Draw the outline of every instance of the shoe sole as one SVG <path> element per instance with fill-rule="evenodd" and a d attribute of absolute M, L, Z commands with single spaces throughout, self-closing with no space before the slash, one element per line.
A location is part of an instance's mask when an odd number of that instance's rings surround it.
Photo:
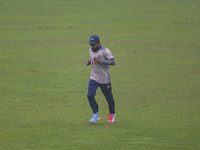
<path fill-rule="evenodd" d="M 100 118 L 99 116 L 95 122 L 91 122 L 89 123 L 94 123 L 99 120 L 100 120 Z"/>

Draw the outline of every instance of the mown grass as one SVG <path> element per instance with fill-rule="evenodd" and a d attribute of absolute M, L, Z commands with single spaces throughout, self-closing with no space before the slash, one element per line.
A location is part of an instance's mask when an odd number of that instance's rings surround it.
<path fill-rule="evenodd" d="M 162 150 L 169 149 L 195 149 L 199 149 L 200 115 L 200 79 L 199 75 L 200 65 L 200 43 L 199 39 L 200 21 L 199 17 L 200 11 L 198 0 L 166 1 L 155 0 L 145 1 L 129 0 L 123 1 L 119 0 L 99 1 L 80 0 L 70 1 L 66 0 L 28 1 L 1 0 L 0 5 L 0 111 L 0 149 L 4 150 L 39 149 L 43 150 L 64 149 L 121 149 L 125 150 L 132 149 L 143 149 Z M 89 58 L 87 41 L 92 34 L 99 34 L 103 46 L 108 47 L 112 52 L 116 61 L 116 66 L 110 67 L 113 92 L 116 103 L 116 111 L 117 115 L 115 124 L 107 124 L 108 106 L 99 89 L 96 96 L 100 109 L 101 120 L 94 125 L 88 124 L 92 113 L 86 97 L 90 68 L 85 66 L 85 62 Z"/>

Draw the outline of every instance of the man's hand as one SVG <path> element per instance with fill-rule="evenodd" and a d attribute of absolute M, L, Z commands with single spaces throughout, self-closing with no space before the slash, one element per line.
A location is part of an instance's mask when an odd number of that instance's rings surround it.
<path fill-rule="evenodd" d="M 89 59 L 86 63 L 86 66 L 88 66 L 92 63 L 91 62 Z"/>
<path fill-rule="evenodd" d="M 94 57 L 94 61 L 98 64 L 102 63 L 101 62 L 101 59 L 97 57 Z"/>

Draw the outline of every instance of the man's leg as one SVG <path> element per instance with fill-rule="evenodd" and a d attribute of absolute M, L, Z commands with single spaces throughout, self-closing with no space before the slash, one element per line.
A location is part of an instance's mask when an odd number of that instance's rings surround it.
<path fill-rule="evenodd" d="M 93 80 L 89 80 L 88 91 L 87 98 L 88 96 L 89 103 L 93 111 L 93 113 L 97 113 L 98 111 L 98 105 L 95 99 L 96 91 L 99 86 L 99 83 Z"/>
<path fill-rule="evenodd" d="M 113 96 L 112 91 L 111 83 L 107 83 L 109 84 L 101 84 L 100 86 L 101 90 L 105 97 L 109 106 L 109 111 L 111 114 L 115 114 L 115 104 Z"/>

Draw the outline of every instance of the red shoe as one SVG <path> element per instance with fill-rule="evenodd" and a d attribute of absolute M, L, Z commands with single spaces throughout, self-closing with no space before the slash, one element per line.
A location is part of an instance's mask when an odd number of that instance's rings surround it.
<path fill-rule="evenodd" d="M 116 114 L 112 114 L 110 113 L 108 114 L 109 118 L 108 116 L 108 121 L 106 122 L 110 123 L 114 123 L 115 122 L 115 118 Z"/>

